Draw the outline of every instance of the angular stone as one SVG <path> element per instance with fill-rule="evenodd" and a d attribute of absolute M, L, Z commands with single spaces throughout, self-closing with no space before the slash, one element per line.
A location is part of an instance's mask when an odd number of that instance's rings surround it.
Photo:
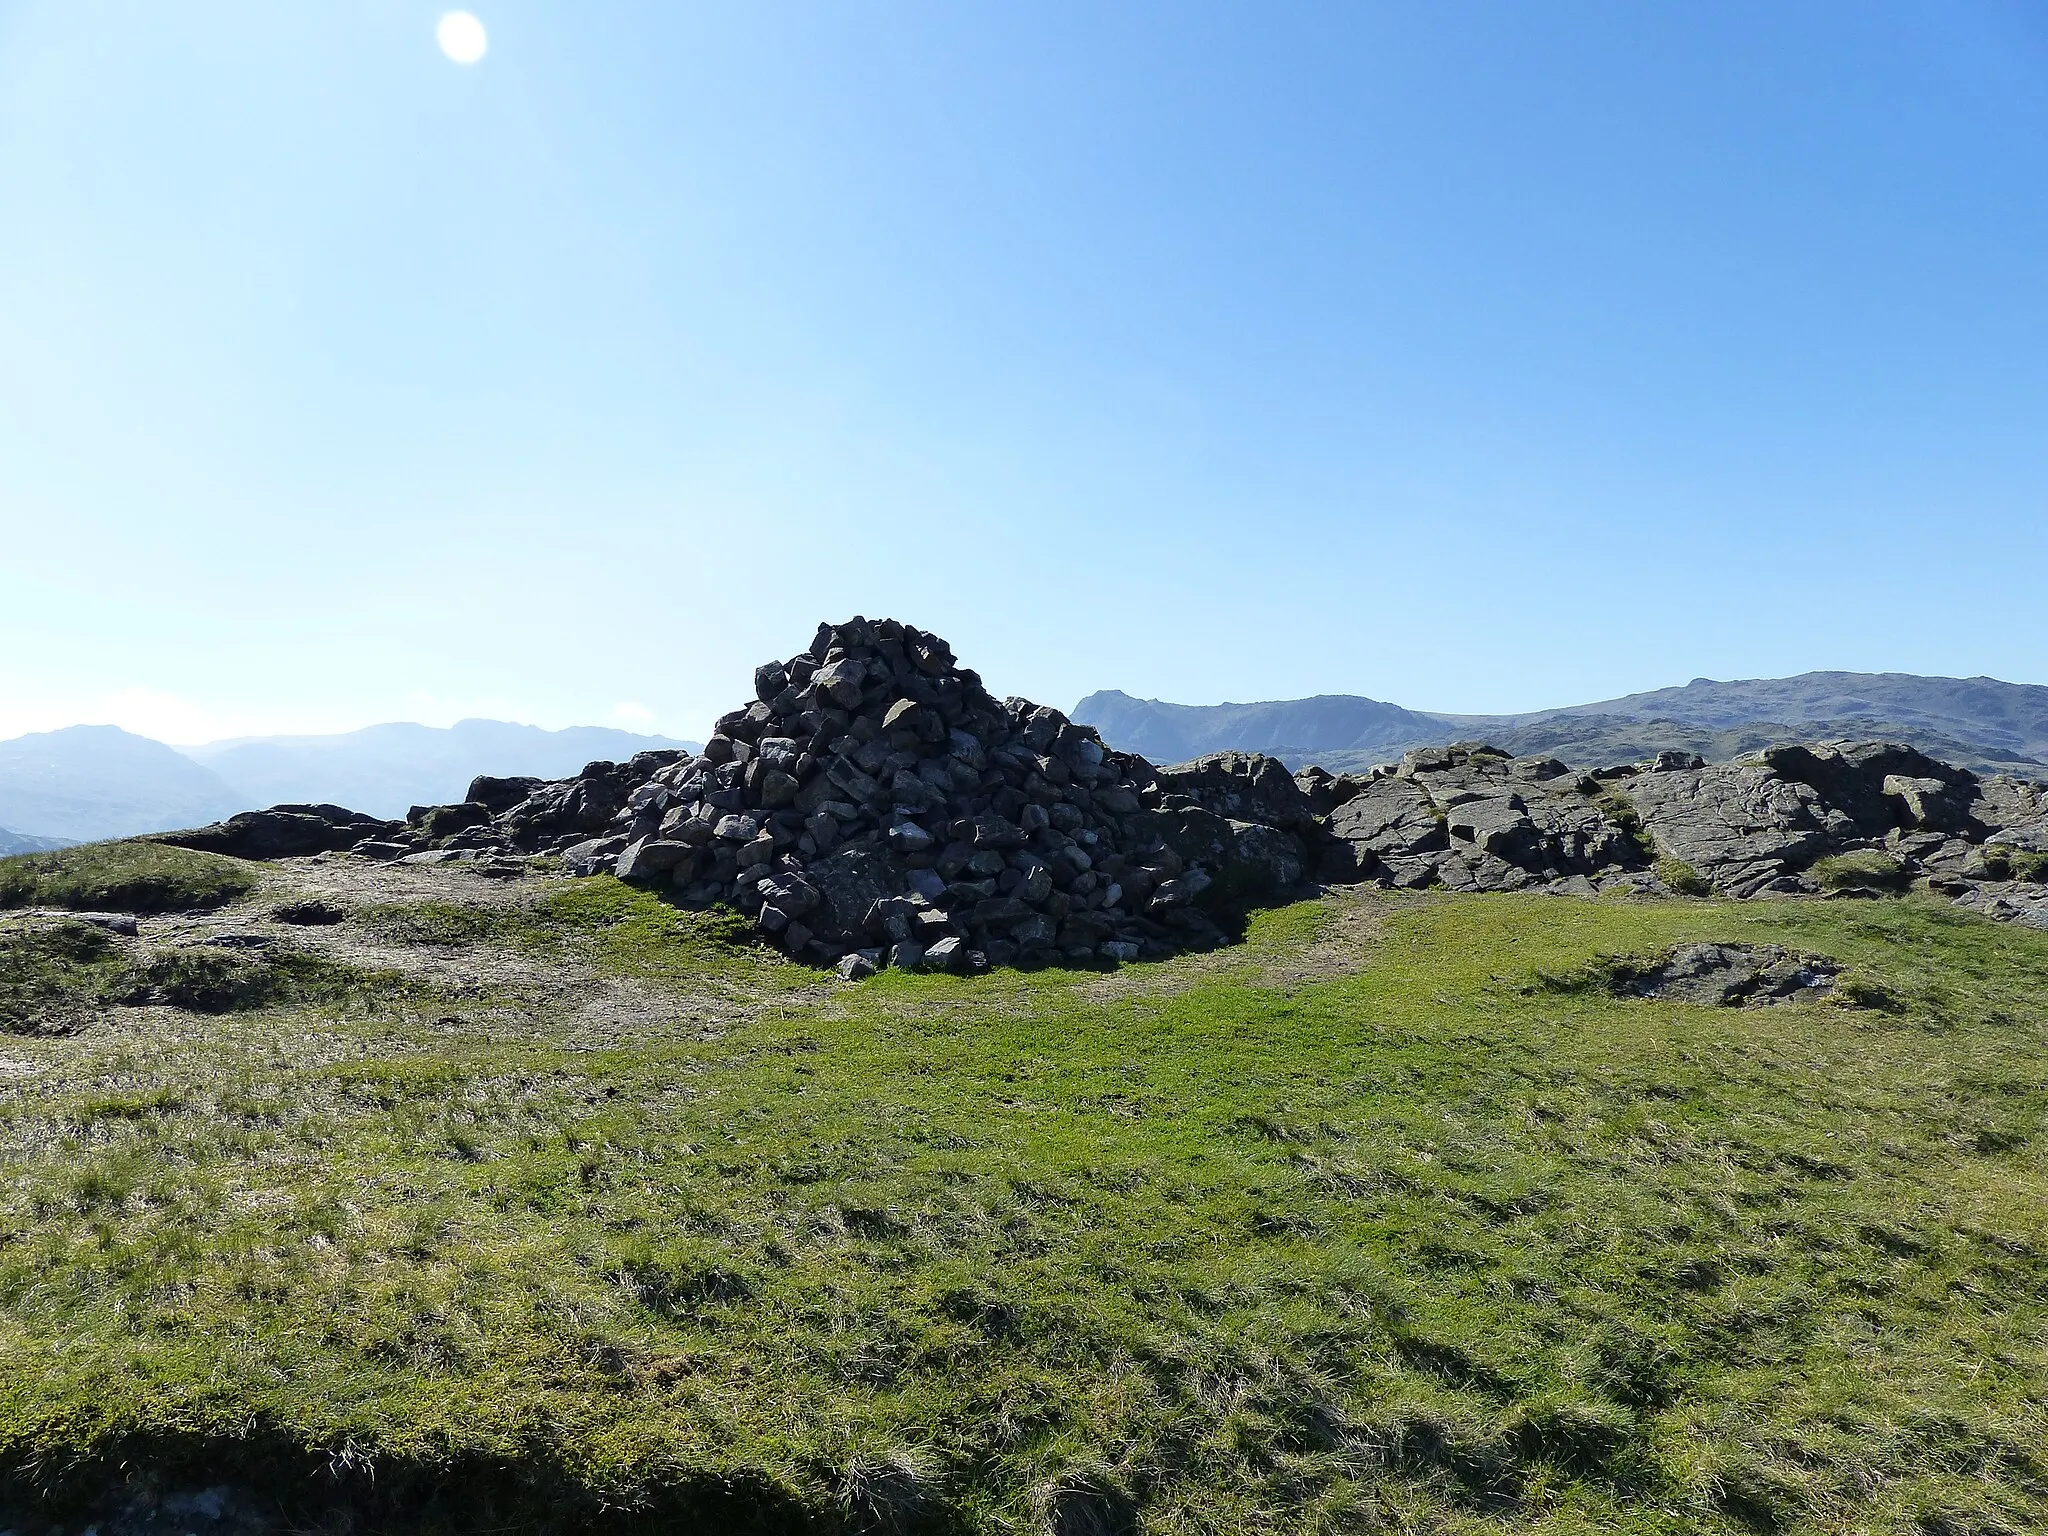
<path fill-rule="evenodd" d="M 1034 909 L 1023 901 L 1012 897 L 997 896 L 976 903 L 969 915 L 970 924 L 977 928 L 999 927 L 1034 916 Z"/>
<path fill-rule="evenodd" d="M 1058 926 L 1049 918 L 1039 914 L 1015 925 L 1011 931 L 1011 940 L 1021 953 L 1048 947 L 1054 942 Z"/>
<path fill-rule="evenodd" d="M 902 867 L 889 855 L 869 849 L 845 848 L 813 863 L 806 873 L 821 898 L 821 916 L 815 925 L 823 932 L 850 934 L 860 932 L 866 914 L 876 902 L 894 896 L 903 884 Z"/>
<path fill-rule="evenodd" d="M 668 875 L 680 863 L 694 855 L 694 849 L 684 842 L 643 839 L 629 845 L 618 857 L 614 872 L 620 880 L 647 880 Z"/>
<path fill-rule="evenodd" d="M 882 724 L 885 732 L 893 733 L 898 731 L 921 733 L 931 719 L 931 712 L 914 699 L 902 698 L 894 702 L 885 713 Z"/>
<path fill-rule="evenodd" d="M 1022 847 L 1027 839 L 1023 829 L 1005 817 L 987 814 L 971 821 L 971 842 L 976 849 L 1005 849 Z"/>
<path fill-rule="evenodd" d="M 834 785 L 863 804 L 871 802 L 881 794 L 882 787 L 878 781 L 849 758 L 836 756 L 827 763 L 825 777 Z"/>
<path fill-rule="evenodd" d="M 1212 881 L 1206 870 L 1196 867 L 1184 874 L 1160 885 L 1151 898 L 1150 907 L 1154 911 L 1187 906 L 1208 889 Z"/>
<path fill-rule="evenodd" d="M 781 809 L 792 805 L 796 800 L 800 787 L 794 775 L 769 766 L 760 776 L 756 789 L 759 804 L 765 809 Z"/>
<path fill-rule="evenodd" d="M 861 704 L 866 668 L 859 662 L 843 659 L 822 665 L 812 676 L 811 685 L 818 694 L 840 708 L 857 709 Z"/>
<path fill-rule="evenodd" d="M 1962 832 L 1969 826 L 1971 795 L 1966 786 L 1941 779 L 1890 774 L 1882 779 L 1882 793 L 1897 803 L 1902 819 L 1906 825 L 1942 832 Z"/>
<path fill-rule="evenodd" d="M 890 846 L 900 854 L 912 855 L 927 853 L 933 849 L 937 841 L 928 830 L 912 821 L 902 821 L 891 827 L 888 834 Z"/>

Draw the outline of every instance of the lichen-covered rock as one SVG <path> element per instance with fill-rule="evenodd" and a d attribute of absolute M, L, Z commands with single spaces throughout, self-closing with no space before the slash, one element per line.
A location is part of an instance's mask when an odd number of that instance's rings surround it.
<path fill-rule="evenodd" d="M 1858 827 L 1845 813 L 1828 805 L 1809 784 L 1784 778 L 1770 766 L 1755 764 L 1639 774 L 1623 789 L 1659 851 L 1684 862 L 1718 889 L 1740 897 L 1776 887 L 1821 856 L 1842 847 L 1857 836 Z"/>

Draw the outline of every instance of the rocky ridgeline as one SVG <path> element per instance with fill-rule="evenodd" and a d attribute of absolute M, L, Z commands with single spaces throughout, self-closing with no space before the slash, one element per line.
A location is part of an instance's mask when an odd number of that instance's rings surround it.
<path fill-rule="evenodd" d="M 1297 894 L 1312 881 L 1475 891 L 1799 893 L 1920 883 L 1995 917 L 2048 927 L 2048 789 L 2009 777 L 1982 778 L 1892 743 L 1783 746 L 1726 766 L 1668 753 L 1651 762 L 1581 774 L 1550 758 L 1513 758 L 1478 743 L 1418 751 L 1364 775 L 1290 774 L 1276 759 L 1226 752 L 1165 769 L 1113 749 L 1054 709 L 992 696 L 939 638 L 889 619 L 821 626 L 808 651 L 756 670 L 754 702 L 723 717 L 701 754 L 649 752 L 560 781 L 478 778 L 461 804 L 416 808 L 404 823 L 384 823 L 330 806 L 275 807 L 170 840 L 255 858 L 333 851 L 516 871 L 523 856 L 555 854 L 572 873 L 612 872 L 699 906 L 726 903 L 752 916 L 763 936 L 793 957 L 860 976 L 885 965 L 970 971 L 998 965 L 1114 962 L 1215 946 L 1232 935 L 1247 910 Z"/>

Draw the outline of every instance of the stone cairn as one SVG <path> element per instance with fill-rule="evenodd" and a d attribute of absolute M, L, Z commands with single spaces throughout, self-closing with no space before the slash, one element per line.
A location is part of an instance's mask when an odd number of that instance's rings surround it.
<path fill-rule="evenodd" d="M 465 805 L 415 812 L 415 829 L 430 838 L 559 853 L 571 873 L 610 871 L 628 881 L 668 889 L 689 906 L 729 905 L 752 918 L 762 936 L 793 958 L 859 977 L 885 966 L 974 972 L 993 966 L 1118 962 L 1219 945 L 1242 907 L 1302 881 L 1307 859 L 1291 830 L 1209 814 L 1193 799 L 1165 794 L 1150 763 L 1105 747 L 1094 730 L 1022 699 L 995 699 L 941 638 L 896 621 L 857 619 L 820 627 L 808 650 L 755 670 L 753 702 L 722 717 L 701 753 L 644 752 L 625 765 L 594 764 L 574 781 L 479 780 Z"/>
<path fill-rule="evenodd" d="M 975 972 L 991 966 L 1113 963 L 1212 947 L 1229 939 L 1249 910 L 1304 893 L 1309 880 L 1415 889 L 1721 895 L 1874 894 L 1842 887 L 1823 861 L 1850 853 L 1876 860 L 1882 889 L 1920 888 L 2000 920 L 2048 929 L 2048 785 L 1962 770 L 1898 743 L 1785 744 L 1726 765 L 1668 752 L 1648 762 L 1581 772 L 1551 757 L 1514 758 L 1477 742 L 1417 750 L 1368 774 L 1337 777 L 1254 754 L 1222 753 L 1163 769 L 1105 746 L 1094 730 L 1022 699 L 996 700 L 938 637 L 890 619 L 821 626 L 806 652 L 756 669 L 754 702 L 721 718 L 701 754 L 661 751 L 591 765 L 569 780 L 479 777 L 460 804 L 417 808 L 400 824 L 329 806 L 279 806 L 162 840 L 258 859 L 338 852 L 423 863 L 466 861 L 483 874 L 519 872 L 528 856 L 555 855 L 572 875 L 611 872 L 693 906 L 730 905 L 790 957 L 859 977 L 887 965 Z"/>

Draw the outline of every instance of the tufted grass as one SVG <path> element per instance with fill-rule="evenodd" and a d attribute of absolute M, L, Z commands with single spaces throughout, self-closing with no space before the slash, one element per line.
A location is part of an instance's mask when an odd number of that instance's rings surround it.
<path fill-rule="evenodd" d="M 1244 951 L 1092 976 L 907 977 L 791 996 L 813 974 L 759 960 L 757 999 L 719 1034 L 660 1022 L 599 1051 L 468 1026 L 467 1004 L 281 1005 L 173 1031 L 116 1022 L 73 1039 L 13 1041 L 0 1089 L 0 1461 L 20 1498 L 93 1490 L 121 1463 L 261 1484 L 311 1521 L 346 1499 L 390 1528 L 1596 1532 L 1998 1532 L 2048 1525 L 2048 937 L 1917 901 L 1804 904 L 1387 896 L 1261 914 Z M 1720 1010 L 1554 989 L 1543 979 L 1699 938 L 1830 953 L 1871 1006 Z M 615 882 L 567 886 L 554 917 L 604 941 L 607 963 L 660 985 L 746 980 L 731 951 Z M 543 911 L 421 921 L 444 943 L 545 945 Z"/>
<path fill-rule="evenodd" d="M 546 960 L 577 956 L 606 974 L 686 985 L 710 980 L 747 982 L 770 992 L 814 983 L 818 973 L 781 963 L 779 957 L 753 943 L 753 924 L 729 909 L 689 910 L 605 876 L 573 881 L 533 901 L 483 905 L 441 900 L 359 908 L 350 915 L 356 926 L 387 943 L 477 952 L 498 947 Z"/>
<path fill-rule="evenodd" d="M 1873 849 L 1824 857 L 1814 862 L 1809 871 L 1811 878 L 1824 890 L 1843 892 L 1895 893 L 1905 890 L 1910 880 L 1909 872 L 1898 859 Z"/>
<path fill-rule="evenodd" d="M 144 956 L 126 952 L 103 931 L 81 920 L 0 926 L 0 1034 L 57 1035 L 81 1030 L 113 1010 L 149 1005 L 173 1006 L 196 1014 L 219 1014 L 293 1003 L 377 1007 L 403 997 L 427 995 L 419 985 L 400 974 L 341 963 L 283 946 L 251 953 L 200 945 L 168 948 Z"/>

